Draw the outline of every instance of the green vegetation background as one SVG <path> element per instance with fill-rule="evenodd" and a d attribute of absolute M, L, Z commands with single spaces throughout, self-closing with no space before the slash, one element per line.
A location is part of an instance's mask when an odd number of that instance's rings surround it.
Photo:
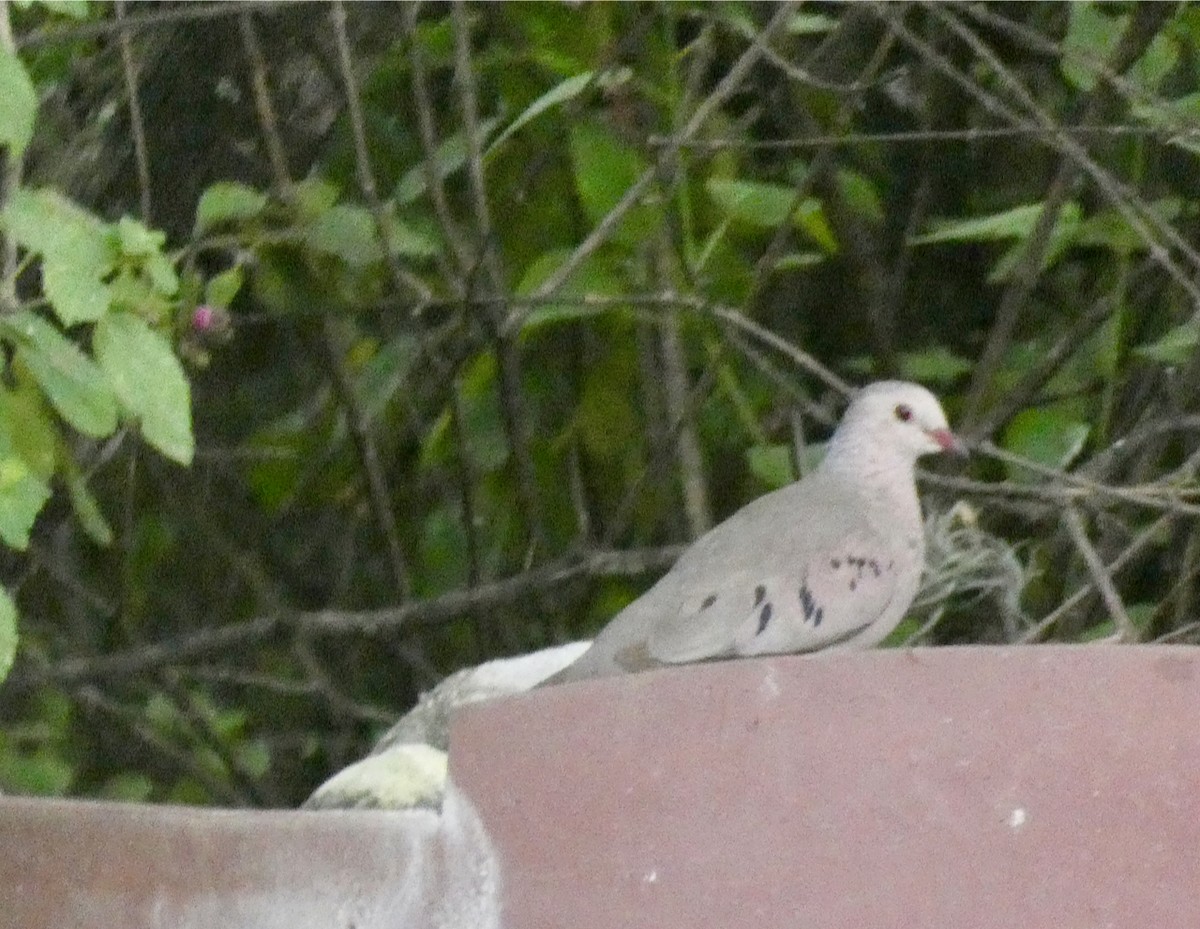
<path fill-rule="evenodd" d="M 926 593 L 896 643 L 1193 638 L 1200 308 L 1196 191 L 1200 177 L 1200 9 L 1190 4 L 250 4 L 118 5 L 69 2 L 0 5 L 0 142 L 8 150 L 0 202 L 0 580 L 0 790 L 239 805 L 292 806 L 332 770 L 352 760 L 425 689 L 456 668 L 589 635 L 669 564 L 679 544 L 812 461 L 849 385 L 888 375 L 921 380 L 942 395 L 953 422 L 978 444 L 971 468 L 924 480 L 937 558 Z"/>

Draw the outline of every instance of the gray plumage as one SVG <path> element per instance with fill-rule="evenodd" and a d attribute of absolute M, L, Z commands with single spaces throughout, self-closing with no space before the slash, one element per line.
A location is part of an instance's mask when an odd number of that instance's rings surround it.
<path fill-rule="evenodd" d="M 553 684 L 707 659 L 807 651 L 839 646 L 870 647 L 883 640 L 902 619 L 917 592 L 924 563 L 924 536 L 914 474 L 916 460 L 924 454 L 964 449 L 949 429 L 940 404 L 930 392 L 915 384 L 887 380 L 866 387 L 856 395 L 830 441 L 822 464 L 806 478 L 755 500 L 698 539 L 658 583 L 617 615 L 576 662 L 550 680 Z"/>

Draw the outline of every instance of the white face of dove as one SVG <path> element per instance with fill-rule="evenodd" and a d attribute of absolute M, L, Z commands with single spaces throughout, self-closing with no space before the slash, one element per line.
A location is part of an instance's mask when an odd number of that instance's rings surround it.
<path fill-rule="evenodd" d="M 882 452 L 906 462 L 912 462 L 926 454 L 948 452 L 960 455 L 966 454 L 966 448 L 950 429 L 944 412 L 938 400 L 927 389 L 915 384 L 897 381 L 882 381 L 863 388 L 853 399 L 830 443 L 829 454 L 834 461 L 841 459 L 861 462 L 864 455 L 874 457 Z"/>

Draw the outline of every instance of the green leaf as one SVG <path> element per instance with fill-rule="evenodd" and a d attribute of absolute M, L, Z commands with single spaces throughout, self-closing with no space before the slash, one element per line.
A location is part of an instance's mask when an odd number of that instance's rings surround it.
<path fill-rule="evenodd" d="M 38 105 L 37 94 L 29 75 L 18 57 L 11 51 L 0 47 L 0 145 L 9 146 L 11 161 L 15 163 L 20 161 L 32 136 Z"/>
<path fill-rule="evenodd" d="M 435 175 L 439 180 L 443 180 L 462 168 L 467 159 L 467 142 L 465 134 L 460 131 L 444 140 L 435 151 L 433 158 Z M 400 206 L 409 205 L 421 197 L 427 188 L 425 164 L 421 163 L 408 170 L 398 184 L 393 194 L 393 201 Z M 499 121 L 493 118 L 481 122 L 479 128 L 481 139 L 486 139 Z"/>
<path fill-rule="evenodd" d="M 74 512 L 86 534 L 101 547 L 107 547 L 112 543 L 113 533 L 98 503 L 77 468 L 72 465 L 64 469 L 71 504 Z"/>
<path fill-rule="evenodd" d="M 99 319 L 109 308 L 111 295 L 103 280 L 112 270 L 116 256 L 107 227 L 94 216 L 54 190 L 17 189 L 2 213 L 3 225 L 23 248 L 42 256 L 43 288 L 56 313 L 65 325 Z"/>
<path fill-rule="evenodd" d="M 1004 432 L 1002 445 L 1007 451 L 1052 468 L 1066 468 L 1082 450 L 1090 431 L 1089 425 L 1061 411 L 1052 408 L 1023 410 L 1014 417 Z M 1010 478 L 1022 481 L 1036 479 L 1032 473 L 1019 465 L 1006 465 Z"/>
<path fill-rule="evenodd" d="M 7 417 L 0 417 L 0 538 L 12 548 L 23 550 L 27 547 L 31 528 L 39 512 L 50 495 L 50 486 L 35 473 L 28 462 L 20 455 Z"/>
<path fill-rule="evenodd" d="M 927 350 L 907 353 L 900 356 L 900 370 L 905 379 L 939 385 L 951 385 L 963 375 L 971 371 L 973 366 L 972 362 L 956 355 L 944 346 L 937 345 Z"/>
<path fill-rule="evenodd" d="M 986 242 L 1029 238 L 1043 209 L 1042 203 L 1033 203 L 986 216 L 962 220 L 943 220 L 934 222 L 932 231 L 913 238 L 910 244 L 919 245 L 947 242 Z"/>
<path fill-rule="evenodd" d="M 1061 67 L 1064 77 L 1077 88 L 1086 91 L 1093 89 L 1106 59 L 1123 32 L 1128 21 L 1128 16 L 1109 16 L 1098 3 L 1070 3 L 1068 26 L 1063 42 L 1063 53 L 1061 59 Z"/>
<path fill-rule="evenodd" d="M 1146 359 L 1170 366 L 1182 365 L 1191 360 L 1200 341 L 1200 322 L 1195 317 L 1175 327 L 1155 341 L 1134 349 L 1134 354 Z"/>
<path fill-rule="evenodd" d="M 1076 203 L 1066 203 L 1062 209 L 1049 238 L 1049 243 L 1040 265 L 1040 270 L 1044 271 L 1056 264 L 1061 257 L 1077 243 L 1078 231 L 1081 224 L 1081 211 Z M 1006 251 L 997 261 L 987 278 L 990 283 L 1007 281 L 1021 266 L 1025 256 L 1026 248 L 1024 242 L 1018 242 Z"/>
<path fill-rule="evenodd" d="M 126 411 L 139 420 L 143 438 L 167 457 L 185 465 L 190 465 L 194 453 L 190 401 L 190 388 L 183 370 L 168 341 L 139 318 L 127 313 L 111 313 L 97 324 L 93 340 L 97 360 Z"/>
<path fill-rule="evenodd" d="M 1126 76 L 1148 93 L 1152 94 L 1156 92 L 1166 77 L 1173 71 L 1180 58 L 1180 47 L 1178 42 L 1164 31 L 1160 31 L 1153 39 L 1145 52 L 1126 73 Z"/>
<path fill-rule="evenodd" d="M 1194 92 L 1180 97 L 1168 100 L 1156 100 L 1152 102 L 1136 102 L 1131 105 L 1130 112 L 1136 118 L 1152 126 L 1167 129 L 1192 129 L 1200 126 L 1200 92 Z"/>
<path fill-rule="evenodd" d="M 15 453 L 25 461 L 34 475 L 44 481 L 49 481 L 55 473 L 58 461 L 59 432 L 37 388 L 30 384 L 20 384 L 14 389 L 0 387 L 0 412 L 12 440 Z"/>
<path fill-rule="evenodd" d="M 117 425 L 116 399 L 109 384 L 95 363 L 51 324 L 33 312 L 22 312 L 3 321 L 3 332 L 17 343 L 17 361 L 26 368 L 58 412 L 68 423 L 81 432 L 96 438 L 104 438 L 113 433 Z"/>
<path fill-rule="evenodd" d="M 642 428 L 640 415 L 637 358 L 626 341 L 620 346 L 613 344 L 608 350 L 598 353 L 584 373 L 575 423 L 584 446 L 589 454 L 600 462 L 615 465 L 626 458 L 641 440 Z"/>
<path fill-rule="evenodd" d="M 366 267 L 381 261 L 384 255 L 374 217 L 366 207 L 343 204 L 331 208 L 324 213 L 305 231 L 304 238 L 307 245 L 314 250 L 337 257 L 354 267 Z M 397 254 L 413 257 L 429 257 L 437 253 L 438 249 L 436 242 L 402 223 L 394 217 L 390 217 L 388 229 L 392 247 Z"/>
<path fill-rule="evenodd" d="M 1080 224 L 1074 243 L 1080 246 L 1105 248 L 1120 255 L 1127 255 L 1147 251 L 1154 243 L 1133 227 L 1125 216 L 1118 209 L 1110 207 L 1096 213 Z M 1183 202 L 1178 196 L 1159 199 L 1145 205 L 1146 211 L 1156 216 L 1165 223 L 1172 223 L 1178 219 L 1183 209 Z"/>
<path fill-rule="evenodd" d="M 751 472 L 770 489 L 777 489 L 796 481 L 796 476 L 790 447 L 782 444 L 758 445 L 749 447 L 746 452 L 747 462 Z"/>
<path fill-rule="evenodd" d="M 304 179 L 293 186 L 293 201 L 302 222 L 311 222 L 336 203 L 339 195 L 338 187 L 326 180 L 315 176 Z"/>
<path fill-rule="evenodd" d="M 387 224 L 390 244 L 395 254 L 414 259 L 426 259 L 434 257 L 441 252 L 441 245 L 437 239 L 426 231 L 402 221 L 394 215 L 388 217 Z"/>
<path fill-rule="evenodd" d="M 95 798 L 130 803 L 142 803 L 149 802 L 153 796 L 155 788 L 155 781 L 143 774 L 132 772 L 120 772 L 106 779 L 95 794 Z"/>
<path fill-rule="evenodd" d="M 1126 612 L 1134 627 L 1139 633 L 1139 639 L 1143 639 L 1145 635 L 1149 633 L 1154 615 L 1157 611 L 1157 604 L 1151 603 L 1134 603 L 1126 605 Z M 1115 622 L 1110 618 L 1084 631 L 1078 635 L 1076 640 L 1080 642 L 1091 642 L 1113 637 L 1116 633 Z"/>
<path fill-rule="evenodd" d="M 882 223 L 885 217 L 883 203 L 873 180 L 867 175 L 853 169 L 843 168 L 837 171 L 835 176 L 840 195 L 850 209 L 875 223 Z M 811 173 L 810 166 L 800 161 L 795 161 L 788 167 L 788 177 L 795 189 L 807 183 Z"/>
<path fill-rule="evenodd" d="M 1074 86 L 1087 92 L 1093 89 L 1130 21 L 1129 15 L 1108 16 L 1107 3 L 1071 3 L 1067 32 L 1064 38 L 1061 65 L 1064 76 Z M 1139 58 L 1125 73 L 1126 80 L 1135 84 L 1146 94 L 1153 94 L 1178 61 L 1180 52 L 1178 43 L 1164 31 L 1159 31 Z M 1122 9 L 1114 3 L 1111 8 Z"/>
<path fill-rule="evenodd" d="M 60 796 L 65 794 L 70 786 L 74 776 L 72 765 L 50 749 L 43 747 L 29 750 L 13 743 L 0 733 L 0 783 L 15 793 L 40 796 Z"/>
<path fill-rule="evenodd" d="M 337 205 L 326 211 L 305 231 L 305 242 L 311 248 L 320 252 L 333 255 L 356 267 L 364 267 L 382 260 L 383 252 L 379 242 L 375 222 L 369 210 L 363 207 L 347 205 Z"/>
<path fill-rule="evenodd" d="M 795 220 L 797 224 L 809 237 L 830 254 L 836 254 L 839 250 L 838 244 L 825 216 L 823 208 L 820 202 L 813 198 L 807 198 L 801 202 L 796 214 Z"/>
<path fill-rule="evenodd" d="M 509 447 L 496 388 L 496 361 L 492 354 L 480 354 L 465 367 L 460 386 L 462 419 L 461 426 L 465 442 L 466 456 L 474 473 L 489 474 L 500 470 L 509 458 Z M 456 453 L 448 412 L 443 412 L 422 442 L 421 467 L 427 468 L 452 460 Z"/>
<path fill-rule="evenodd" d="M 423 584 L 425 596 L 435 595 L 460 588 L 469 582 L 465 560 L 460 556 L 469 543 L 460 516 L 445 505 L 434 508 L 425 518 L 417 548 L 421 567 L 419 574 Z"/>
<path fill-rule="evenodd" d="M 885 218 L 883 203 L 873 181 L 866 175 L 850 169 L 842 169 L 837 172 L 837 179 L 841 194 L 851 209 L 878 223 L 882 223 Z"/>
<path fill-rule="evenodd" d="M 17 613 L 15 604 L 5 587 L 0 587 L 0 683 L 6 678 L 15 659 L 18 644 Z"/>
<path fill-rule="evenodd" d="M 611 305 L 600 307 L 589 305 L 585 297 L 613 297 L 623 292 L 620 280 L 599 261 L 586 260 L 574 271 L 556 292 L 554 301 L 538 305 L 525 317 L 522 328 L 523 333 L 551 324 L 556 324 L 594 317 L 605 313 L 621 311 L 622 307 Z M 542 254 L 529 265 L 517 287 L 518 295 L 524 296 L 534 293 L 567 259 L 571 252 L 565 248 Z"/>
<path fill-rule="evenodd" d="M 215 276 L 206 283 L 205 290 L 205 303 L 214 306 L 226 309 L 230 306 L 243 284 L 243 270 L 241 265 L 237 265 Z"/>
<path fill-rule="evenodd" d="M 369 361 L 359 371 L 354 383 L 355 393 L 363 411 L 370 422 L 380 415 L 395 396 L 398 391 L 405 387 L 413 366 L 420 354 L 417 341 L 411 333 L 401 332 L 372 355 Z"/>
<path fill-rule="evenodd" d="M 778 271 L 789 270 L 802 270 L 822 264 L 827 260 L 827 256 L 819 252 L 790 252 L 780 256 L 773 265 L 773 269 Z"/>
<path fill-rule="evenodd" d="M 566 102 L 579 95 L 591 82 L 596 72 L 589 70 L 566 79 L 544 93 L 531 103 L 492 143 L 485 154 L 489 156 L 520 129 L 548 109 Z"/>
<path fill-rule="evenodd" d="M 115 224 L 122 254 L 133 256 L 142 257 L 160 253 L 166 240 L 165 232 L 150 229 L 140 222 L 128 216 L 124 216 Z"/>
<path fill-rule="evenodd" d="M 1200 92 L 1195 92 L 1172 100 L 1132 104 L 1130 109 L 1133 116 L 1151 126 L 1178 132 L 1168 142 L 1194 154 L 1200 155 Z"/>
<path fill-rule="evenodd" d="M 710 177 L 704 185 L 709 196 L 722 212 L 745 224 L 762 228 L 775 228 L 788 221 L 792 210 L 796 192 L 792 187 L 777 184 L 728 178 Z"/>
<path fill-rule="evenodd" d="M 194 235 L 198 236 L 220 225 L 243 223 L 259 216 L 268 203 L 268 196 L 246 185 L 235 182 L 217 182 L 207 188 L 201 196 L 197 208 Z"/>
<path fill-rule="evenodd" d="M 771 229 L 776 228 L 790 219 L 830 254 L 837 253 L 837 242 L 825 217 L 820 201 L 813 197 L 805 197 L 793 208 L 796 198 L 796 189 L 786 185 L 738 179 L 713 177 L 706 180 L 706 192 L 720 210 L 734 220 L 755 228 Z"/>
<path fill-rule="evenodd" d="M 142 269 L 149 278 L 154 289 L 158 294 L 168 297 L 173 297 L 179 292 L 180 280 L 171 261 L 161 253 L 156 253 L 148 256 L 143 260 Z"/>
<path fill-rule="evenodd" d="M 19 9 L 28 9 L 36 4 L 45 9 L 48 13 L 58 15 L 77 20 L 84 20 L 88 18 L 89 12 L 88 0 L 19 0 L 14 5 Z"/>
<path fill-rule="evenodd" d="M 640 154 L 605 127 L 593 122 L 579 122 L 571 128 L 570 148 L 576 188 L 585 213 L 593 223 L 598 223 L 612 210 L 644 173 L 646 166 Z M 651 233 L 657 222 L 657 213 L 648 202 L 629 209 L 613 236 L 614 240 L 629 245 L 644 241 Z"/>

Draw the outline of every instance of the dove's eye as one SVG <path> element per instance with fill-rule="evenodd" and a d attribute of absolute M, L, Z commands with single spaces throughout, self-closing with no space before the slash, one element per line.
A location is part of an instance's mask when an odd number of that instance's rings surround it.
<path fill-rule="evenodd" d="M 913 415 L 912 409 L 906 404 L 900 404 L 895 407 L 894 414 L 897 419 L 903 422 L 907 422 L 911 420 Z"/>

